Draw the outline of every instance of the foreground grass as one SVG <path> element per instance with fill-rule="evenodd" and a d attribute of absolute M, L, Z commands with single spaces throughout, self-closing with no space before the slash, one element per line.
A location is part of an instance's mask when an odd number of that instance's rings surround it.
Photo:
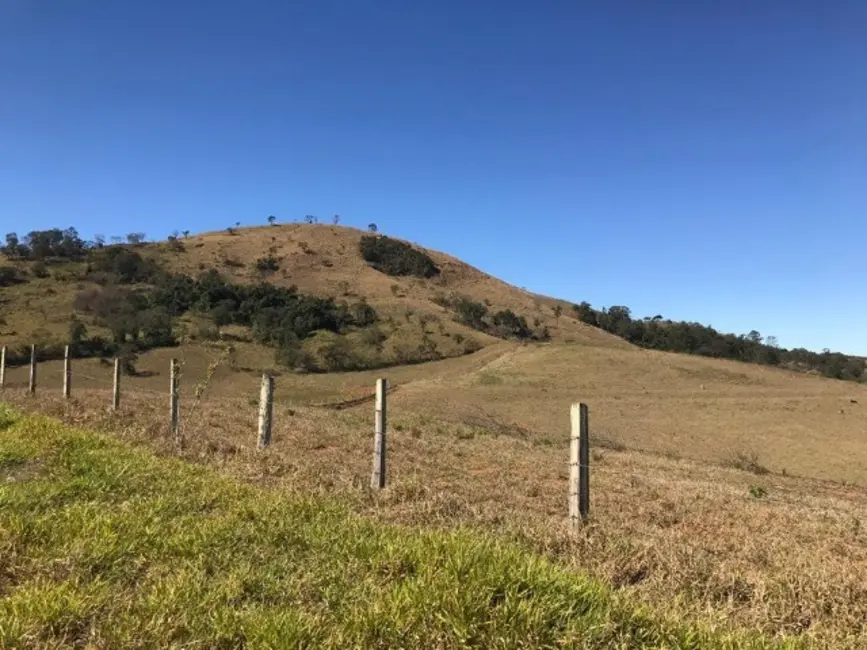
<path fill-rule="evenodd" d="M 0 404 L 0 648 L 71 647 L 106 648 L 182 647 L 187 648 L 348 648 L 515 648 L 744 648 L 801 647 L 733 637 L 662 621 L 613 596 L 597 583 L 567 571 L 512 544 L 475 532 L 422 532 L 356 518 L 338 501 L 292 498 L 229 480 L 209 469 L 154 456 L 99 435 L 70 428 L 48 418 L 21 415 Z"/>

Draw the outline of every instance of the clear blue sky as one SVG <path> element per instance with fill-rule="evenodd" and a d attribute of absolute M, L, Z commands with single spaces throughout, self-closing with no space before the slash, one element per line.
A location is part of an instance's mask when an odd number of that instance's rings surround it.
<path fill-rule="evenodd" d="M 136 1 L 0 0 L 0 232 L 73 225 L 85 236 L 141 231 L 160 239 L 174 230 L 215 230 L 236 222 L 262 224 L 270 213 L 287 222 L 311 213 L 325 219 L 338 212 L 349 226 L 378 222 L 382 231 L 451 253 L 519 286 L 595 306 L 629 305 L 636 316 L 657 315 L 704 322 L 724 331 L 773 333 L 782 344 L 867 354 L 865 283 L 867 276 L 867 4 L 862 0 L 797 1 L 633 0 L 606 2 L 487 0 Z"/>

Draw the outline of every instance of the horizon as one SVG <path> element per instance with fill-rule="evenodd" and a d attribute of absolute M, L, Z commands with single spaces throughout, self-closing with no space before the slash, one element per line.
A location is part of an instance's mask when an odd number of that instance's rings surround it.
<path fill-rule="evenodd" d="M 519 288 L 595 308 L 626 305 L 634 314 L 703 323 L 725 333 L 775 335 L 781 347 L 867 356 L 867 343 L 860 331 L 867 309 L 856 293 L 867 277 L 858 244 L 867 234 L 867 85 L 862 74 L 867 64 L 867 6 L 847 0 L 828 8 L 771 3 L 737 8 L 670 1 L 665 7 L 579 8 L 561 2 L 538 10 L 519 3 L 422 3 L 408 7 L 391 0 L 368 6 L 349 0 L 298 6 L 263 0 L 241 7 L 223 2 L 117 4 L 101 0 L 81 7 L 9 2 L 0 7 L 0 80 L 6 96 L 0 110 L 0 234 L 72 226 L 86 239 L 142 231 L 157 241 L 174 231 L 220 231 L 240 220 L 243 226 L 265 225 L 269 214 L 285 224 L 310 214 L 364 230 L 373 221 L 383 233 L 446 253 Z"/>

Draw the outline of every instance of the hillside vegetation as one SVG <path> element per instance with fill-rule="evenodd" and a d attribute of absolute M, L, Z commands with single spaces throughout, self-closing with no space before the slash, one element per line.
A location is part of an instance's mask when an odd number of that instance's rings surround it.
<path fill-rule="evenodd" d="M 8 234 L 0 274 L 3 306 L 0 343 L 13 344 L 9 362 L 24 363 L 31 343 L 37 344 L 43 359 L 58 358 L 67 342 L 77 356 L 122 356 L 131 372 L 137 355 L 150 349 L 198 341 L 249 342 L 271 347 L 273 363 L 287 370 L 314 372 L 363 369 L 427 361 L 469 354 L 501 339 L 594 341 L 615 346 L 621 342 L 556 311 L 550 299 L 538 298 L 504 284 L 450 258 L 393 239 L 339 227 L 297 225 L 222 232 L 145 245 L 142 234 L 132 234 L 127 243 L 84 242 L 74 229 L 35 232 L 22 239 Z"/>
<path fill-rule="evenodd" d="M 4 648 L 147 648 L 174 645 L 189 648 L 242 647 L 392 648 L 396 647 L 475 648 L 796 648 L 795 642 L 782 643 L 691 628 L 645 614 L 590 579 L 558 567 L 509 542 L 479 532 L 410 530 L 353 516 L 336 500 L 287 496 L 244 485 L 182 462 L 157 458 L 95 434 L 69 429 L 42 417 L 22 417 L 0 405 L 0 645 Z"/>
<path fill-rule="evenodd" d="M 61 345 L 71 342 L 79 356 L 120 355 L 132 362 L 138 352 L 191 340 L 235 339 L 257 342 L 275 348 L 275 362 L 286 369 L 315 372 L 363 369 L 435 360 L 471 353 L 500 339 L 619 345 L 604 332 L 641 347 L 770 365 L 859 382 L 867 379 L 865 359 L 829 351 L 787 350 L 754 331 L 746 335 L 724 334 L 701 324 L 666 321 L 661 315 L 636 320 L 625 305 L 596 310 L 585 302 L 571 305 L 513 288 L 449 257 L 387 237 L 335 226 L 297 225 L 244 229 L 180 238 L 175 234 L 164 243 L 144 244 L 144 233 L 128 234 L 126 243 L 82 240 L 75 229 L 34 231 L 22 239 L 10 232 L 2 249 L 6 262 L 0 266 L 0 286 L 4 288 L 0 343 L 38 344 L 46 358 L 59 356 Z M 23 347 L 11 356 L 12 363 L 24 361 L 28 351 Z"/>

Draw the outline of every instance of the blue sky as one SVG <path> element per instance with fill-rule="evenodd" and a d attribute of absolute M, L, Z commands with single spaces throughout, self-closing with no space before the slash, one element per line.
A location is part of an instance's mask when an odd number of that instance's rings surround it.
<path fill-rule="evenodd" d="M 347 225 L 379 224 L 381 231 L 449 252 L 518 286 L 599 307 L 625 303 L 638 316 L 660 314 L 742 333 L 754 328 L 786 345 L 867 354 L 864 248 L 867 225 L 867 5 L 862 0 L 718 2 L 708 0 L 533 3 L 513 0 L 224 1 L 1 0 L 0 5 L 0 232 L 73 225 L 85 236 L 141 231 L 160 239 L 174 230 L 215 230 L 233 223 L 262 224 L 270 213 L 282 220 L 339 213 Z"/>

